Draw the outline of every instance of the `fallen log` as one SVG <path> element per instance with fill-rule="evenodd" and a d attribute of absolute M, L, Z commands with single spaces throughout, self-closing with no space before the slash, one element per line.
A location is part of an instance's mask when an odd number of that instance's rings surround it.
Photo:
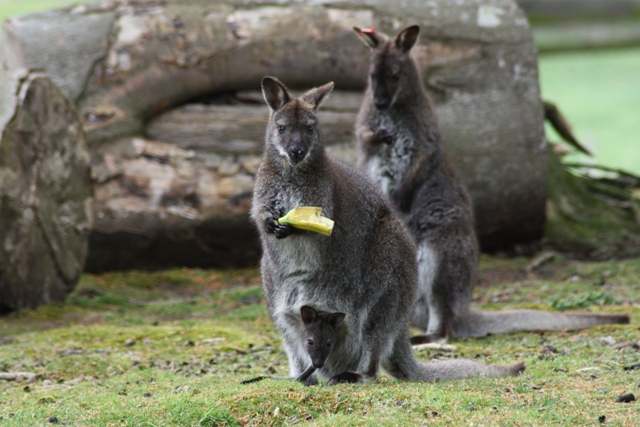
<path fill-rule="evenodd" d="M 75 107 L 46 76 L 21 70 L 0 71 L 0 313 L 19 308 L 33 308 L 43 303 L 62 301 L 75 285 L 84 267 L 93 217 L 89 168 L 89 157 L 82 130 Z"/>
<path fill-rule="evenodd" d="M 262 133 L 233 124 L 245 115 L 244 107 L 210 109 L 194 106 L 172 109 L 223 93 L 258 90 L 261 77 L 274 74 L 293 88 L 307 88 L 334 80 L 338 89 L 361 91 L 365 87 L 369 53 L 353 32 L 352 26 L 372 27 L 391 34 L 404 25 L 419 23 L 423 31 L 416 52 L 426 85 L 432 93 L 449 150 L 468 184 L 474 201 L 479 235 L 483 248 L 493 250 L 537 239 L 544 230 L 547 171 L 535 47 L 524 15 L 513 1 L 490 0 L 479 5 L 476 0 L 397 3 L 391 0 L 358 0 L 344 4 L 291 1 L 272 3 L 233 1 L 116 1 L 15 18 L 3 24 L 2 63 L 28 67 L 38 64 L 55 81 L 66 82 L 63 90 L 77 102 L 92 155 L 94 176 L 99 177 L 122 162 L 132 167 L 131 158 L 116 157 L 121 139 L 158 139 L 195 153 L 193 158 L 203 163 L 214 188 L 224 187 L 234 170 L 241 174 L 232 186 L 238 193 L 223 192 L 228 208 L 234 200 L 242 200 L 235 209 L 244 216 L 231 228 L 225 217 L 200 216 L 201 225 L 225 230 L 225 239 L 215 242 L 227 255 L 240 253 L 239 265 L 247 261 L 244 254 L 259 250 L 257 240 L 247 237 L 248 190 L 254 177 L 246 167 L 262 143 Z M 93 272 L 97 261 L 111 259 L 113 263 L 100 262 L 100 269 L 128 266 L 166 267 L 150 259 L 178 259 L 197 246 L 173 244 L 161 236 L 184 233 L 170 228 L 175 224 L 194 223 L 155 212 L 155 200 L 172 200 L 161 186 L 142 193 L 130 180 L 124 180 L 131 197 L 138 201 L 117 213 L 117 202 L 97 205 L 89 268 Z M 342 140 L 356 106 L 335 113 L 333 124 L 328 113 L 323 131 Z M 118 217 L 154 218 L 144 232 L 118 227 Z M 198 186 L 192 196 L 198 212 L 216 211 L 207 204 L 209 190 Z M 96 192 L 108 193 L 106 186 L 118 186 L 122 177 L 95 182 Z M 180 117 L 196 117 L 200 118 L 180 129 L 171 129 Z M 331 147 L 346 158 L 354 157 L 345 143 Z M 77 69 L 74 79 L 65 78 L 64 69 Z M 207 228 L 190 228 L 188 233 L 207 234 Z M 122 251 L 123 242 L 135 242 L 129 251 Z M 157 166 L 143 159 L 136 167 Z M 217 266 L 216 256 L 201 266 Z M 50 62 L 37 61 L 37 56 L 46 54 Z M 84 41 L 76 35 L 93 33 Z M 65 33 L 55 31 L 64 23 Z M 258 115 L 252 127 L 259 129 Z M 141 175 L 155 175 L 151 169 Z"/>

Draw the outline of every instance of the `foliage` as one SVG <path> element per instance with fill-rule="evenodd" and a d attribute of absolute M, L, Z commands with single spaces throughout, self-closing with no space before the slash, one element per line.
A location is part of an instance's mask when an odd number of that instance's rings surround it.
<path fill-rule="evenodd" d="M 640 260 L 599 263 L 582 263 L 559 258 L 529 274 L 526 269 L 529 259 L 484 258 L 474 303 L 487 309 L 538 308 L 553 310 L 544 301 L 578 308 L 582 297 L 592 311 L 633 313 L 633 324 L 604 326 L 580 332 L 528 333 L 455 341 L 457 352 L 420 350 L 417 355 L 423 359 L 465 357 L 503 365 L 520 359 L 528 364 L 523 376 L 500 379 L 476 379 L 428 384 L 398 382 L 383 375 L 375 384 L 306 387 L 289 381 L 269 380 L 242 386 L 238 381 L 260 375 L 287 376 L 287 361 L 265 306 L 257 270 L 215 271 L 180 269 L 161 272 L 135 272 L 86 275 L 64 305 L 50 305 L 0 319 L 0 371 L 37 373 L 34 382 L 2 382 L 1 425 L 6 426 L 45 425 L 54 416 L 62 424 L 80 426 L 213 426 L 314 424 L 319 425 L 595 425 L 600 417 L 606 417 L 606 425 L 632 426 L 640 413 L 637 402 L 626 404 L 614 402 L 621 393 L 639 393 L 637 371 L 631 368 L 638 363 L 640 309 L 632 305 L 640 299 Z"/>

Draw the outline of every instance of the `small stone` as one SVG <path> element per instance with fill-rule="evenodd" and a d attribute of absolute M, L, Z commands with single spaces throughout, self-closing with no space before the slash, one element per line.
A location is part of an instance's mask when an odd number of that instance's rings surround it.
<path fill-rule="evenodd" d="M 152 396 L 150 392 L 145 392 L 143 395 L 143 397 L 148 398 Z"/>
<path fill-rule="evenodd" d="M 129 347 L 135 345 L 137 341 L 133 338 L 132 338 L 125 340 L 124 345 L 125 347 Z"/>
<path fill-rule="evenodd" d="M 619 396 L 616 400 L 616 402 L 621 403 L 628 403 L 636 400 L 634 395 L 631 393 L 627 393 L 629 394 L 624 394 Z"/>
<path fill-rule="evenodd" d="M 467 411 L 471 412 L 475 410 L 474 406 L 471 405 L 467 407 Z"/>
<path fill-rule="evenodd" d="M 598 421 L 601 423 L 605 423 L 606 420 L 606 416 L 602 415 L 598 417 Z"/>
<path fill-rule="evenodd" d="M 43 381 L 42 385 L 46 387 L 49 387 L 53 385 L 53 382 L 51 380 L 47 379 L 43 380 Z"/>
<path fill-rule="evenodd" d="M 57 424 L 59 421 L 57 417 L 55 416 L 53 416 L 49 418 L 48 422 L 50 423 Z"/>

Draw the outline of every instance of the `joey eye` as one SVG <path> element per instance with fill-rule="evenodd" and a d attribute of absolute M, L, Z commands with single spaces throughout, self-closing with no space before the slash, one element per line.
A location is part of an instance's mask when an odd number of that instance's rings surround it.
<path fill-rule="evenodd" d="M 315 126 L 311 125 L 308 125 L 306 129 L 308 134 L 313 134 L 314 130 L 315 130 Z"/>
<path fill-rule="evenodd" d="M 326 343 L 326 347 L 329 348 L 333 347 L 332 346 L 332 342 L 330 341 Z"/>
<path fill-rule="evenodd" d="M 307 341 L 307 345 L 312 346 L 313 346 L 314 343 L 312 339 L 308 339 Z"/>
<path fill-rule="evenodd" d="M 395 80 L 399 80 L 401 76 L 401 75 L 398 71 L 398 73 L 393 74 L 392 78 Z"/>
<path fill-rule="evenodd" d="M 280 133 L 284 133 L 286 131 L 286 127 L 283 125 L 279 125 L 278 128 L 278 132 Z"/>
<path fill-rule="evenodd" d="M 369 73 L 369 77 L 373 80 L 375 80 L 375 76 L 374 73 Z"/>

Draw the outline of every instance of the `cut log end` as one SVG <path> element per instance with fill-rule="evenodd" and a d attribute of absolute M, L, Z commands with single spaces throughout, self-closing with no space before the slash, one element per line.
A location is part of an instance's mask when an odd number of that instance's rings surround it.
<path fill-rule="evenodd" d="M 0 132 L 0 237 L 0 312 L 20 308 L 33 308 L 43 303 L 62 301 L 73 288 L 81 273 L 84 265 L 92 219 L 91 189 L 89 169 L 89 158 L 80 124 L 74 106 L 47 77 L 33 73 L 24 78 L 12 78 L 11 72 L 1 72 L 3 78 L 7 78 L 1 88 L 0 108 L 13 112 Z"/>

